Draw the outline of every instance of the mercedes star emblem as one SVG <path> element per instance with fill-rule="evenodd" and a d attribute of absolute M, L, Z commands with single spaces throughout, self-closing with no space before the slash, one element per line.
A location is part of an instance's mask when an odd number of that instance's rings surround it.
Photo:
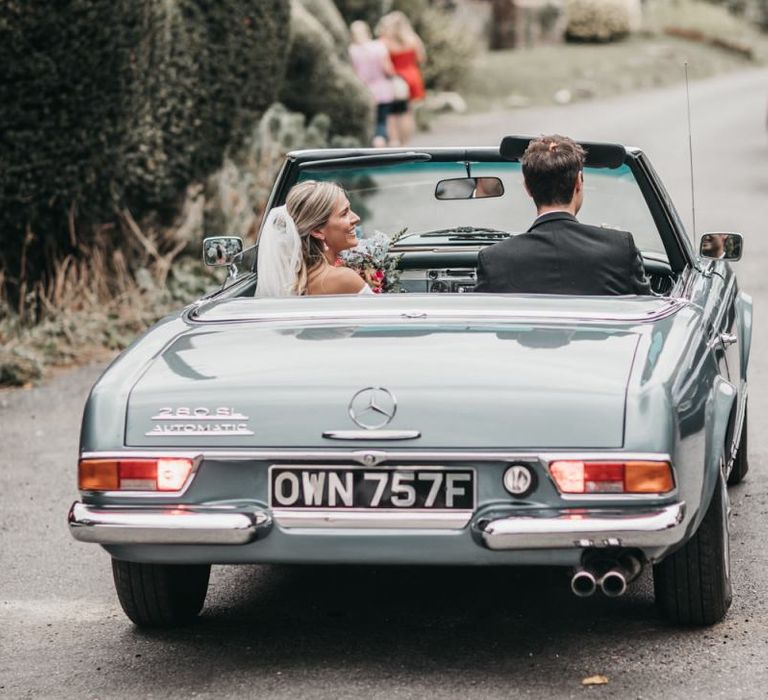
<path fill-rule="evenodd" d="M 375 430 L 383 427 L 391 421 L 396 413 L 397 405 L 394 395 L 387 389 L 380 387 L 367 387 L 355 393 L 349 404 L 349 414 L 352 420 L 359 426 L 366 429 Z"/>

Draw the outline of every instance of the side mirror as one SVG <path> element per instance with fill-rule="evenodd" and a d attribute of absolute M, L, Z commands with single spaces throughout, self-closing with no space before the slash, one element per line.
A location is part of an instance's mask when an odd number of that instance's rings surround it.
<path fill-rule="evenodd" d="M 700 243 L 699 253 L 701 257 L 709 259 L 721 259 L 733 261 L 737 261 L 742 258 L 743 244 L 743 238 L 741 234 L 737 233 L 708 233 L 702 235 Z"/>
<path fill-rule="evenodd" d="M 458 178 L 442 180 L 437 183 L 434 196 L 439 200 L 457 200 L 496 197 L 502 196 L 504 192 L 503 184 L 498 177 L 481 177 L 477 178 Z"/>
<path fill-rule="evenodd" d="M 243 251 L 244 247 L 242 238 L 233 236 L 222 236 L 218 237 L 208 237 L 203 240 L 203 261 L 208 266 L 230 266 L 234 261 Z"/>

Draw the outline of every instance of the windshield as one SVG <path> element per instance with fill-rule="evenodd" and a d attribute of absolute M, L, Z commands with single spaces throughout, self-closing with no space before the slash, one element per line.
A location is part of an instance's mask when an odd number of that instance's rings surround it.
<path fill-rule="evenodd" d="M 358 168 L 335 169 L 304 167 L 298 181 L 310 179 L 335 181 L 346 189 L 352 208 L 361 217 L 362 237 L 370 237 L 378 230 L 392 236 L 406 228 L 409 234 L 461 227 L 483 228 L 504 231 L 514 234 L 525 232 L 535 217 L 535 208 L 524 188 L 520 162 L 476 162 L 470 164 L 472 177 L 499 177 L 503 184 L 503 196 L 478 199 L 438 200 L 435 196 L 436 183 L 443 179 L 467 177 L 467 170 L 464 162 L 438 162 L 430 161 L 386 166 L 368 165 Z M 664 254 L 664 248 L 657 228 L 632 172 L 626 164 L 617 169 L 584 168 L 585 192 L 584 203 L 578 219 L 583 222 L 631 232 L 640 251 Z"/>

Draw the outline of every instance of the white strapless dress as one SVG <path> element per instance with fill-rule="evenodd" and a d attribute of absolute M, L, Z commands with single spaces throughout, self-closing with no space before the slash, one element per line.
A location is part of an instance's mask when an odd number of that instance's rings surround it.
<path fill-rule="evenodd" d="M 358 292 L 357 294 L 365 295 L 370 294 L 374 294 L 373 290 L 372 290 L 368 284 L 365 284 Z"/>

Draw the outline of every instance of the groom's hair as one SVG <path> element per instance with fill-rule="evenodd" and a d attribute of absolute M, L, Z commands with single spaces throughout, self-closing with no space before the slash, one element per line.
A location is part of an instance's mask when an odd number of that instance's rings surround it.
<path fill-rule="evenodd" d="M 527 188 L 537 206 L 567 204 L 572 200 L 577 176 L 583 169 L 585 158 L 585 150 L 577 143 L 570 138 L 558 135 L 548 135 L 532 139 L 522 157 L 522 171 Z"/>

